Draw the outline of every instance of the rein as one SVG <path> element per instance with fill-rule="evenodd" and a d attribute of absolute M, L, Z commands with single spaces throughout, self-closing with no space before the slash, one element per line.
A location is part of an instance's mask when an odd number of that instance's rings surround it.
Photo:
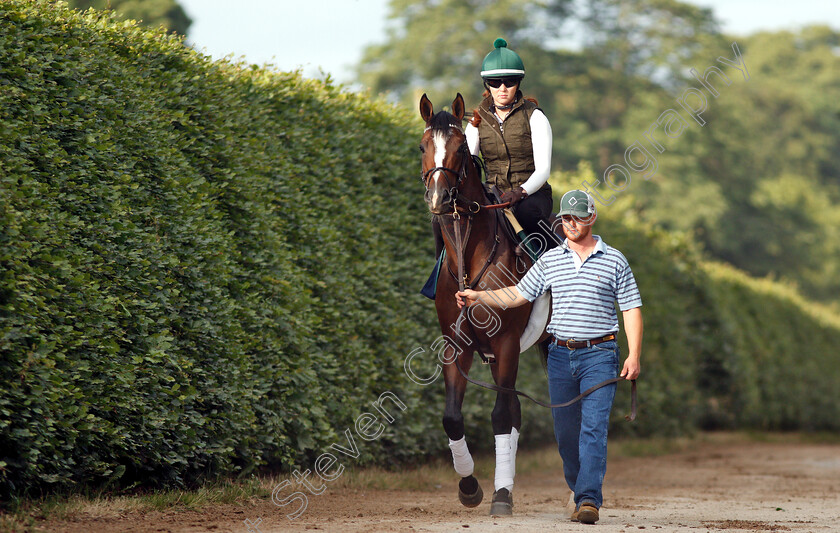
<path fill-rule="evenodd" d="M 503 209 L 510 206 L 510 202 L 495 204 L 482 204 L 473 200 L 469 200 L 466 208 L 458 206 L 458 202 L 465 203 L 458 195 L 457 187 L 466 175 L 466 158 L 461 166 L 461 171 L 456 174 L 454 170 L 444 167 L 436 167 L 426 171 L 423 175 L 424 182 L 434 172 L 439 170 L 444 171 L 444 177 L 447 171 L 457 176 L 456 186 L 450 188 L 453 223 L 454 240 L 458 258 L 458 275 L 452 273 L 451 268 L 447 265 L 448 270 L 459 283 L 459 286 L 474 286 L 489 267 L 495 257 L 500 240 L 499 233 L 499 216 L 495 216 L 494 243 L 488 258 L 479 273 L 472 279 L 472 283 L 468 284 L 464 266 L 463 257 L 472 227 L 473 216 L 477 215 L 482 209 L 489 210 Z M 482 171 L 486 172 L 483 161 L 476 156 L 469 154 L 479 173 L 479 180 Z M 462 239 L 461 232 L 461 224 L 462 212 L 466 217 L 466 235 Z M 441 231 L 448 231 L 445 225 L 441 224 Z M 465 144 L 458 151 L 466 151 Z M 451 183 L 446 177 L 448 187 Z"/>
<path fill-rule="evenodd" d="M 452 201 L 453 215 L 458 212 L 458 202 L 464 203 L 459 197 L 458 187 L 461 183 L 466 175 L 466 168 L 467 160 L 463 159 L 460 171 L 456 171 L 448 167 L 442 166 L 434 167 L 422 173 L 421 180 L 428 189 L 427 183 L 430 177 L 434 172 L 441 171 L 447 184 Z M 480 204 L 472 199 L 467 204 L 466 212 L 473 215 L 478 213 L 482 209 L 502 209 L 510 207 L 510 202 L 506 202 L 497 204 Z M 486 168 L 483 161 L 475 155 L 469 154 L 474 164 L 477 168 L 480 176 L 483 171 L 486 175 Z M 451 174 L 457 178 L 453 187 L 447 174 Z M 469 153 L 465 143 L 457 151 Z M 461 207 L 462 212 L 465 208 Z"/>

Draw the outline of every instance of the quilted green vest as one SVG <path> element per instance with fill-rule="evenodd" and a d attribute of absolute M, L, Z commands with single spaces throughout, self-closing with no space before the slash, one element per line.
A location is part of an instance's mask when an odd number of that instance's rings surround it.
<path fill-rule="evenodd" d="M 487 182 L 495 185 L 503 192 L 517 188 L 525 182 L 535 170 L 530 125 L 530 118 L 537 105 L 523 98 L 519 91 L 517 95 L 518 100 L 501 125 L 489 108 L 493 101 L 489 96 L 483 100 L 477 111 L 481 119 L 479 126 L 479 147 L 487 169 Z"/>

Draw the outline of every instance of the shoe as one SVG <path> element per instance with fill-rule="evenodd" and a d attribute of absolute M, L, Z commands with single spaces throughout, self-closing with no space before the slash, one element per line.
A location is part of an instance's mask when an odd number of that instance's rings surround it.
<path fill-rule="evenodd" d="M 573 515 L 576 519 L 578 521 L 585 524 L 593 524 L 599 520 L 599 509 L 590 503 L 583 503 L 577 511 Z"/>

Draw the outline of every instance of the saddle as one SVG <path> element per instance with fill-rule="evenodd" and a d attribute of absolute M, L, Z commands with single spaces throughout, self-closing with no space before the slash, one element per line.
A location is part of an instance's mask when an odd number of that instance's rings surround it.
<path fill-rule="evenodd" d="M 522 255 L 523 251 L 521 245 L 525 238 L 527 237 L 509 207 L 504 210 L 504 216 L 500 222 L 504 232 L 510 241 L 516 245 L 516 251 L 517 255 Z M 484 183 L 485 194 L 487 198 L 491 203 L 496 204 L 501 203 L 501 192 L 496 185 Z"/>
<path fill-rule="evenodd" d="M 537 252 L 530 243 L 526 242 L 527 235 L 513 213 L 511 208 L 504 208 L 504 216 L 501 224 L 506 235 L 516 246 L 515 252 L 517 256 L 523 256 L 528 255 L 532 261 L 536 261 L 538 257 Z M 494 185 L 490 185 L 484 183 L 486 197 L 493 203 L 501 203 L 501 191 Z M 549 218 L 549 223 L 553 227 L 556 217 L 552 213 Z"/>

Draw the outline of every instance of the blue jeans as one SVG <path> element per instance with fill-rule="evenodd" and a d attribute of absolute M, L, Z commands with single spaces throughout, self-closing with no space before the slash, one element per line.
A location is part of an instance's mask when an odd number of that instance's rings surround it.
<path fill-rule="evenodd" d="M 600 508 L 603 502 L 602 489 L 603 480 L 606 472 L 608 423 L 617 385 L 612 384 L 599 389 L 572 406 L 552 409 L 555 435 L 563 463 L 565 479 L 574 496 L 577 507 L 583 502 L 589 502 Z M 616 341 L 609 341 L 586 348 L 572 349 L 552 343 L 549 348 L 547 367 L 551 403 L 561 403 L 569 401 L 585 390 L 603 381 L 617 377 L 619 369 L 619 349 Z"/>

